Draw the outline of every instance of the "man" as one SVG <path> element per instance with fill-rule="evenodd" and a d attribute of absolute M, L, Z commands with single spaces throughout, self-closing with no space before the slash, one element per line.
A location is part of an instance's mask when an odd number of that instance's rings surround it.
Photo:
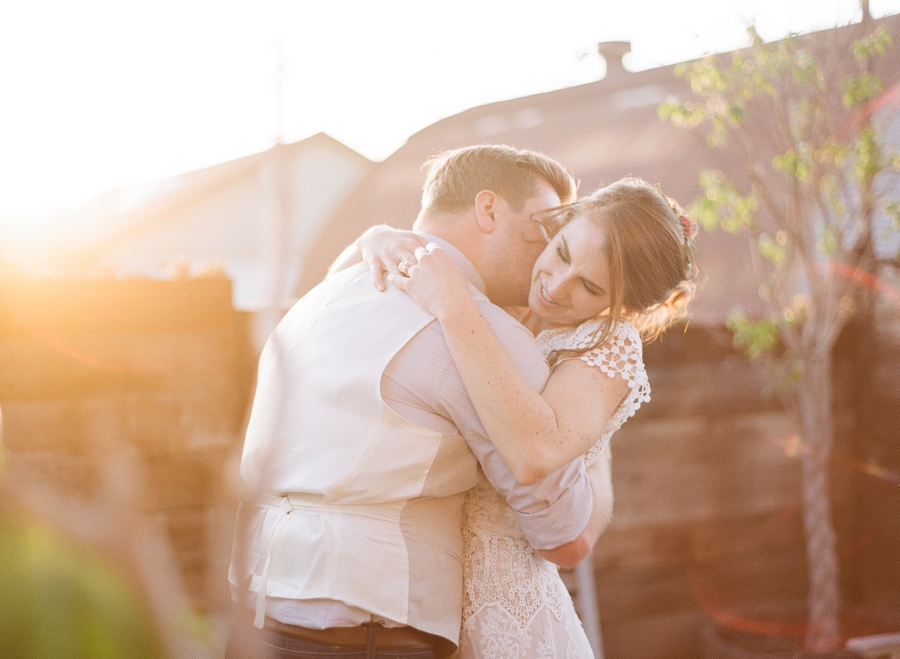
<path fill-rule="evenodd" d="M 378 293 L 362 263 L 329 277 L 293 307 L 270 338 L 261 356 L 258 383 L 242 458 L 241 475 L 259 494 L 239 527 L 230 579 L 238 602 L 255 612 L 253 638 L 277 657 L 323 657 L 336 648 L 359 648 L 358 657 L 376 657 L 379 650 L 390 650 L 390 656 L 441 657 L 453 651 L 458 641 L 462 591 L 461 509 L 464 493 L 479 481 L 479 462 L 491 484 L 506 496 L 531 544 L 550 560 L 571 566 L 588 552 L 592 539 L 586 529 L 592 510 L 591 489 L 580 459 L 533 486 L 519 486 L 488 440 L 453 364 L 437 322 L 398 289 Z M 432 161 L 415 229 L 446 249 L 467 273 L 485 317 L 522 372 L 538 390 L 545 384 L 549 371 L 531 335 L 499 307 L 526 304 L 532 264 L 545 245 L 532 214 L 574 199 L 575 182 L 559 164 L 536 153 L 495 146 L 476 146 L 450 152 Z M 241 657 L 234 640 L 227 656 Z"/>

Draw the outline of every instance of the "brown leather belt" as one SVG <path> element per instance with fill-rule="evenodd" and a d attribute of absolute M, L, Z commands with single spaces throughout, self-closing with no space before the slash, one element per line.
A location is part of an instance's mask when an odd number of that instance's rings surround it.
<path fill-rule="evenodd" d="M 268 617 L 265 621 L 265 628 L 295 638 L 311 642 L 340 646 L 365 648 L 368 641 L 370 626 L 340 627 L 324 629 L 312 629 L 283 623 Z M 375 624 L 375 643 L 379 649 L 432 649 L 437 657 L 447 657 L 455 651 L 455 647 L 449 640 L 407 626 L 401 627 L 383 627 Z"/>

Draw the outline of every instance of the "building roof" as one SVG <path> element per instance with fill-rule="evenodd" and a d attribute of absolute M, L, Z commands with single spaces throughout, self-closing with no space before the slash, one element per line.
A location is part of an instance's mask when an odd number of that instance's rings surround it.
<path fill-rule="evenodd" d="M 265 163 L 272 157 L 273 149 L 172 177 L 125 189 L 109 191 L 85 203 L 72 214 L 86 219 L 95 229 L 81 256 L 82 260 L 88 261 L 97 256 L 114 250 L 120 245 L 134 241 L 160 225 L 178 218 L 178 211 L 204 200 L 245 180 L 257 177 Z M 324 133 L 318 133 L 306 139 L 283 145 L 287 157 L 317 147 L 323 147 L 340 151 L 345 157 L 370 165 L 370 160 Z"/>
<path fill-rule="evenodd" d="M 420 166 L 430 157 L 445 150 L 480 143 L 506 144 L 543 152 L 567 166 L 579 180 L 582 194 L 627 175 L 640 176 L 686 206 L 700 193 L 697 177 L 699 170 L 737 163 L 735 156 L 726 151 L 709 151 L 699 133 L 678 129 L 658 118 L 658 105 L 669 96 L 686 98 L 692 95 L 686 82 L 675 75 L 675 65 L 633 73 L 626 72 L 612 56 L 607 77 L 597 82 L 477 107 L 437 122 L 412 136 L 407 143 L 385 161 L 377 165 L 335 212 L 312 247 L 298 284 L 297 295 L 301 295 L 322 279 L 331 261 L 366 228 L 381 223 L 409 229 L 420 208 L 420 197 L 424 176 Z M 747 244 L 743 239 L 720 232 L 703 232 L 698 240 L 700 266 L 708 277 L 693 307 L 695 322 L 719 323 L 736 304 L 752 310 L 761 308 Z M 900 36 L 900 16 L 882 20 L 893 34 Z"/>

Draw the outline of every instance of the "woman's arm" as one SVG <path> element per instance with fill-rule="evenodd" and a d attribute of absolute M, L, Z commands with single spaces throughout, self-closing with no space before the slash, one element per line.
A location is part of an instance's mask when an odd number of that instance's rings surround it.
<path fill-rule="evenodd" d="M 470 295 L 461 293 L 466 282 L 450 258 L 443 250 L 436 248 L 426 253 L 420 249 L 418 264 L 410 269 L 410 278 L 389 274 L 388 280 L 409 293 L 441 323 L 447 344 L 471 399 L 493 443 L 519 482 L 525 484 L 534 483 L 586 452 L 601 435 L 608 420 L 628 393 L 628 385 L 620 376 L 612 377 L 580 360 L 566 360 L 554 370 L 542 395 L 535 391 L 518 371 L 493 334 Z"/>
<path fill-rule="evenodd" d="M 427 241 L 413 232 L 395 229 L 384 225 L 377 225 L 369 229 L 343 251 L 331 265 L 326 276 L 330 276 L 362 261 L 368 263 L 376 290 L 385 291 L 385 275 L 392 273 L 398 274 L 397 264 L 404 260 L 415 264 L 414 252 L 416 248 L 425 246 Z"/>

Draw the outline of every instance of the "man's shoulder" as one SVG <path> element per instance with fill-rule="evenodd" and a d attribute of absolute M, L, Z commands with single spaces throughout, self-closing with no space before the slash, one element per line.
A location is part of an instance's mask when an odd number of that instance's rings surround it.
<path fill-rule="evenodd" d="M 485 299 L 476 302 L 482 314 L 489 324 L 513 328 L 515 331 L 520 332 L 533 339 L 531 332 L 520 322 L 504 309 Z"/>
<path fill-rule="evenodd" d="M 545 362 L 544 356 L 531 332 L 517 320 L 502 308 L 485 299 L 475 301 L 482 315 L 490 326 L 492 331 L 506 351 L 521 368 L 522 363 L 537 362 Z M 436 320 L 428 325 L 428 329 L 439 336 L 434 338 L 444 344 L 443 330 Z"/>

